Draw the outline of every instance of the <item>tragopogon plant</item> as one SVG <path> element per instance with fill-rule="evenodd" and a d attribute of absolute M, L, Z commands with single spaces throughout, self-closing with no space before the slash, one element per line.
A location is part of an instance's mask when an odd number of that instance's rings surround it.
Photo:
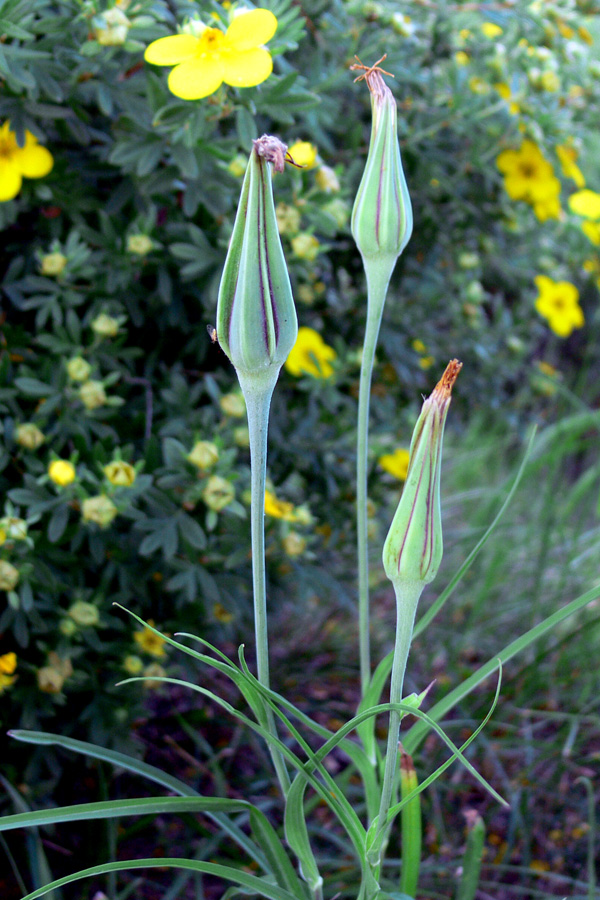
<path fill-rule="evenodd" d="M 322 900 L 326 890 L 350 900 L 381 900 L 387 895 L 414 897 L 418 887 L 421 827 L 420 793 L 456 759 L 500 802 L 504 802 L 464 756 L 463 749 L 475 739 L 489 716 L 459 749 L 438 724 L 440 718 L 503 663 L 598 595 L 596 590 L 588 592 L 505 648 L 425 713 L 421 708 L 427 691 L 403 697 L 403 682 L 418 600 L 424 586 L 434 578 L 441 560 L 440 473 L 443 434 L 452 388 L 462 365 L 454 359 L 422 409 L 413 435 L 407 481 L 383 550 L 383 563 L 397 596 L 396 647 L 371 673 L 368 649 L 368 597 L 366 593 L 366 539 L 361 539 L 359 557 L 361 588 L 360 636 L 362 700 L 356 715 L 332 733 L 270 688 L 263 528 L 267 431 L 270 401 L 280 369 L 297 337 L 296 317 L 273 207 L 271 168 L 282 168 L 287 148 L 277 139 L 263 135 L 252 148 L 219 295 L 217 330 L 219 342 L 235 367 L 247 403 L 252 465 L 252 550 L 258 678 L 248 668 L 242 646 L 236 663 L 199 637 L 189 634 L 161 637 L 173 647 L 230 679 L 248 704 L 243 712 L 204 685 L 166 677 L 154 680 L 185 686 L 209 700 L 267 742 L 281 789 L 279 806 L 203 795 L 171 775 L 129 756 L 62 736 L 23 731 L 11 732 L 18 740 L 43 746 L 53 745 L 116 765 L 160 785 L 170 795 L 81 804 L 66 808 L 20 813 L 0 819 L 0 831 L 78 820 L 190 812 L 211 818 L 222 840 L 234 844 L 243 861 L 231 860 L 231 849 L 215 862 L 215 844 L 211 844 L 210 858 L 153 858 L 111 861 L 38 886 L 23 899 L 31 900 L 84 877 L 156 867 L 182 870 L 169 889 L 169 896 L 185 896 L 185 883 L 191 874 L 216 876 L 246 894 L 277 900 Z M 364 72 L 372 96 L 373 129 L 367 165 L 354 210 L 353 231 L 365 262 L 369 297 L 358 422 L 359 442 L 358 486 L 359 534 L 365 521 L 368 396 L 375 344 L 390 275 L 411 230 L 410 204 L 402 174 L 397 141 L 395 103 L 376 66 Z M 412 757 L 430 729 L 450 748 L 447 761 L 418 784 Z M 473 898 L 483 846 L 483 822 L 473 822 L 459 895 L 462 900 Z M 337 852 L 321 854 L 324 828 L 317 839 L 305 796 L 311 790 L 327 808 L 327 831 Z M 439 609 L 469 567 L 500 515 L 431 609 Z M 402 864 L 384 868 L 386 850 L 399 857 L 393 827 L 397 816 L 402 815 Z M 374 726 L 378 714 L 390 717 L 386 751 L 377 745 Z M 419 721 L 404 733 L 400 765 L 398 739 L 402 717 L 409 713 Z M 334 750 L 347 764 L 333 776 L 326 759 Z M 390 702 L 380 701 L 391 671 Z M 14 790 L 15 805 L 23 802 Z"/>

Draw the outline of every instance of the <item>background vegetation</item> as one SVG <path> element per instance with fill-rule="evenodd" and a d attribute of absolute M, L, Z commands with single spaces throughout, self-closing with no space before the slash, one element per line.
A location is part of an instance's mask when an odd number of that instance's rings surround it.
<path fill-rule="evenodd" d="M 435 676 L 437 697 L 502 645 L 594 583 L 598 565 L 598 301 L 600 226 L 597 122 L 600 88 L 597 5 L 591 0 L 505 4 L 419 3 L 263 0 L 280 24 L 270 44 L 275 72 L 257 88 L 220 88 L 205 100 L 183 101 L 168 92 L 166 71 L 142 61 L 145 46 L 197 17 L 227 26 L 232 9 L 227 3 L 6 0 L 0 4 L 0 117 L 20 142 L 28 131 L 53 155 L 52 172 L 25 180 L 18 195 L 0 203 L 2 301 L 0 490 L 4 507 L 0 533 L 0 725 L 51 730 L 160 758 L 214 789 L 265 791 L 264 771 L 234 749 L 242 738 L 187 696 L 114 685 L 128 671 L 181 671 L 182 664 L 110 606 L 115 600 L 169 631 L 193 630 L 232 648 L 249 636 L 248 435 L 233 370 L 207 335 L 251 139 L 270 131 L 306 154 L 307 168 L 276 175 L 276 197 L 301 325 L 316 330 L 329 347 L 328 376 L 283 372 L 274 400 L 269 462 L 273 500 L 267 534 L 275 687 L 295 692 L 334 719 L 356 704 L 353 489 L 356 394 L 365 305 L 362 268 L 349 231 L 349 214 L 364 162 L 370 120 L 368 93 L 347 71 L 356 54 L 394 73 L 403 155 L 415 216 L 415 232 L 395 274 L 386 310 L 373 391 L 371 496 L 375 638 L 381 654 L 390 647 L 393 598 L 379 565 L 380 548 L 401 488 L 397 470 L 377 461 L 407 445 L 422 392 L 429 392 L 450 356 L 464 361 L 452 409 L 444 478 L 446 558 L 429 598 L 439 592 L 498 510 L 532 422 L 542 426 L 523 484 L 500 529 L 445 612 L 413 646 L 408 687 L 421 690 Z M 510 815 L 496 811 L 462 775 L 427 794 L 427 897 L 449 896 L 467 807 L 477 806 L 488 823 L 486 889 L 493 897 L 585 895 L 588 819 L 585 792 L 575 779 L 592 772 L 600 746 L 594 661 L 599 638 L 596 606 L 543 646 L 510 666 L 494 728 L 473 748 L 473 759 L 513 802 Z M 2 773 L 33 806 L 128 791 L 128 782 L 46 751 L 26 754 L 8 743 Z M 210 849 L 211 835 L 199 824 L 157 822 L 149 834 L 144 823 L 118 835 L 129 848 L 140 838 Z M 62 872 L 62 841 L 91 864 L 103 848 L 63 830 L 45 843 L 54 875 Z M 457 714 L 456 729 L 469 729 L 489 701 L 488 688 Z M 416 766 L 430 772 L 440 748 L 426 742 Z M 15 865 L 29 884 L 25 850 L 10 840 Z M 135 887 L 140 897 L 158 896 L 155 875 Z M 0 884 L 7 898 L 20 894 L 12 869 Z M 0 158 L 20 154 L 2 132 Z"/>

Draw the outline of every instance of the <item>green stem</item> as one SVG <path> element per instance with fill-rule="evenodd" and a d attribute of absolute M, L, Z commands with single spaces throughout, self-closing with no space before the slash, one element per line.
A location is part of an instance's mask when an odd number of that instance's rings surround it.
<path fill-rule="evenodd" d="M 268 422 L 271 399 L 279 371 L 271 369 L 265 370 L 263 379 L 258 379 L 254 373 L 249 376 L 237 369 L 237 373 L 246 403 L 248 423 L 251 467 L 251 539 L 257 675 L 259 681 L 266 689 L 270 687 L 266 587 L 264 520 Z M 290 786 L 290 780 L 282 755 L 270 746 L 271 757 L 283 792 L 286 796 Z M 264 724 L 273 736 L 278 737 L 272 711 L 267 707 Z"/>
<path fill-rule="evenodd" d="M 397 610 L 396 632 L 393 663 L 390 688 L 390 703 L 400 703 L 402 699 L 404 677 L 409 653 L 418 601 L 424 586 L 422 582 L 401 580 L 394 581 Z M 389 727 L 380 805 L 378 817 L 377 835 L 374 842 L 374 847 L 378 847 L 387 827 L 387 817 L 391 804 L 395 778 L 398 766 L 398 750 L 401 716 L 398 711 L 390 710 Z"/>
<path fill-rule="evenodd" d="M 367 318 L 361 366 L 357 428 L 357 539 L 358 561 L 359 629 L 361 693 L 364 698 L 371 677 L 368 569 L 367 475 L 370 391 L 376 347 L 388 285 L 396 260 L 384 260 L 377 263 L 364 261 L 367 280 L 367 293 L 368 297 Z"/>

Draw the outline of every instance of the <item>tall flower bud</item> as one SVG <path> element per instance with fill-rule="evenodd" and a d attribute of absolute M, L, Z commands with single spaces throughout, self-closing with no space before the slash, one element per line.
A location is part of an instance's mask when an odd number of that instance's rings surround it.
<path fill-rule="evenodd" d="M 435 577 L 442 559 L 443 549 L 440 504 L 440 477 L 443 435 L 452 389 L 463 363 L 453 360 L 448 365 L 441 379 L 428 399 L 424 402 L 421 413 L 414 430 L 410 450 L 410 459 L 407 477 L 400 501 L 383 549 L 383 562 L 386 573 L 395 586 L 404 585 L 421 589 Z"/>
<path fill-rule="evenodd" d="M 264 135 L 254 142 L 244 180 L 240 201 L 220 286 L 217 311 L 217 334 L 220 345 L 235 367 L 243 389 L 254 384 L 275 383 L 278 374 L 297 338 L 297 321 L 288 272 L 280 240 L 272 193 L 271 166 L 282 172 L 287 149 L 277 138 Z"/>
<path fill-rule="evenodd" d="M 367 83 L 371 96 L 372 118 L 372 131 L 366 165 L 354 204 L 351 226 L 354 239 L 361 253 L 366 269 L 370 261 L 386 261 L 390 276 L 397 259 L 410 239 L 413 222 L 411 203 L 403 171 L 397 134 L 397 106 L 392 93 L 382 78 L 381 71 L 375 66 L 367 69 L 363 76 Z"/>

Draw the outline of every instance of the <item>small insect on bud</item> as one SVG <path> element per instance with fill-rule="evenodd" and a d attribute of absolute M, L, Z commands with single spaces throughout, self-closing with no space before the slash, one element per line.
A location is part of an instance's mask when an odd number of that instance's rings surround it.
<path fill-rule="evenodd" d="M 441 562 L 443 550 L 440 502 L 440 476 L 443 435 L 452 389 L 463 363 L 454 359 L 448 365 L 441 379 L 430 396 L 424 403 L 412 437 L 409 466 L 405 486 L 383 550 L 383 563 L 387 575 L 396 588 L 403 583 L 422 587 L 433 580 Z"/>
<path fill-rule="evenodd" d="M 372 67 L 363 66 L 360 62 L 350 68 L 365 70 L 356 80 L 365 79 L 371 95 L 372 121 L 371 139 L 365 168 L 355 201 L 351 224 L 353 236 L 362 256 L 366 268 L 368 261 L 385 260 L 391 272 L 396 260 L 410 239 L 413 222 L 411 203 L 403 171 L 397 134 L 397 107 L 393 94 L 383 80 L 381 73 L 388 74 L 377 66 L 385 56 Z"/>
<path fill-rule="evenodd" d="M 274 384 L 281 367 L 295 343 L 297 332 L 297 321 L 289 277 L 280 240 L 272 192 L 271 166 L 282 172 L 288 148 L 275 137 L 264 135 L 254 142 L 242 189 L 240 201 L 219 291 L 216 328 L 220 345 L 235 367 L 242 386 L 270 382 Z"/>

